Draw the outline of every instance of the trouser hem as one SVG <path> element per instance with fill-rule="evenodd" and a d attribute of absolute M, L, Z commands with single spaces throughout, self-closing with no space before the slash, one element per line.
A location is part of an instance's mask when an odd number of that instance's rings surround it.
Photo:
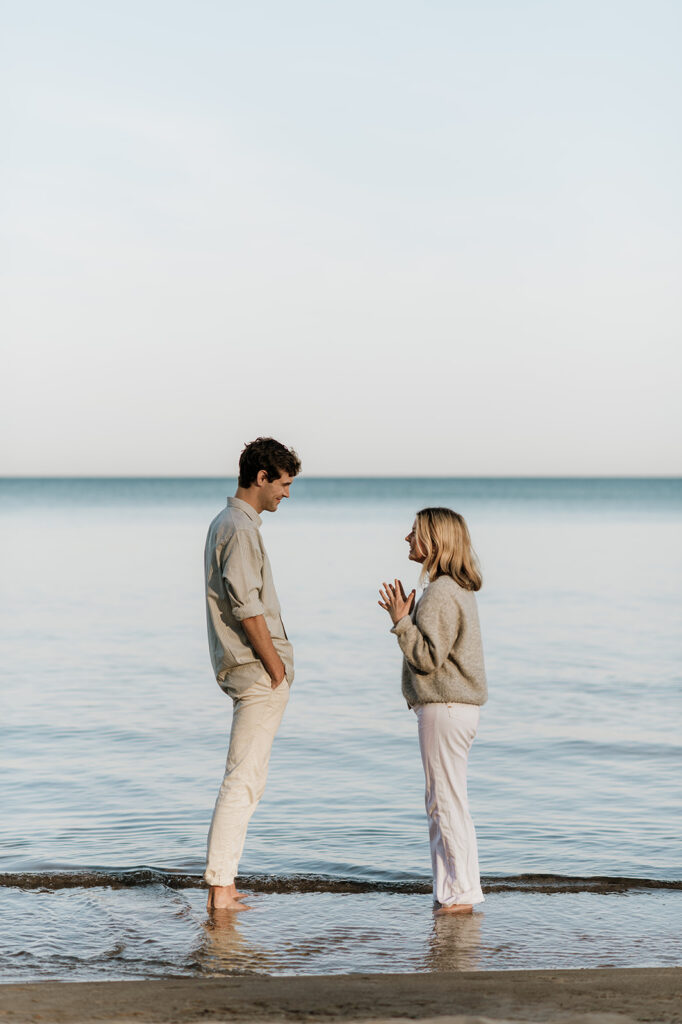
<path fill-rule="evenodd" d="M 454 896 L 441 903 L 442 906 L 467 905 L 476 905 L 485 901 L 485 898 L 480 891 L 478 893 L 469 891 L 470 892 Z"/>
<path fill-rule="evenodd" d="M 211 871 L 205 872 L 203 877 L 205 882 L 210 886 L 230 886 L 234 884 L 235 878 L 237 876 L 219 875 L 218 873 Z"/>

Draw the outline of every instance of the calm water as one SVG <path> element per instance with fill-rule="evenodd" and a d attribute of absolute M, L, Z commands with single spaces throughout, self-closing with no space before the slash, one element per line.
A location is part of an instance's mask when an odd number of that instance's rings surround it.
<path fill-rule="evenodd" d="M 292 698 L 273 752 L 268 788 L 250 828 L 241 870 L 253 876 L 273 875 L 294 891 L 256 894 L 254 910 L 234 925 L 247 953 L 230 952 L 230 970 L 268 970 L 269 956 L 284 970 L 437 969 L 450 954 L 434 954 L 428 898 L 420 894 L 430 873 L 415 722 L 399 696 L 399 651 L 375 593 L 381 580 L 399 575 L 409 587 L 417 580 L 403 541 L 417 507 L 447 503 L 466 515 L 483 565 L 484 586 L 479 599 L 491 695 L 470 760 L 470 798 L 479 838 L 481 868 L 489 883 L 525 874 L 596 875 L 682 882 L 679 806 L 682 561 L 682 483 L 678 481 L 299 480 L 277 515 L 264 515 L 263 529 L 298 665 Z M 0 481 L 3 664 L 0 724 L 3 812 L 0 818 L 1 944 L 8 953 L 1 978 L 111 976 L 229 969 L 219 942 L 201 919 L 201 892 L 150 885 L 130 889 L 84 888 L 93 869 L 129 871 L 143 865 L 194 875 L 202 871 L 206 832 L 224 761 L 231 706 L 212 678 L 206 646 L 201 555 L 207 524 L 234 488 L 234 481 Z M 576 900 L 597 900 L 621 939 L 624 921 L 641 923 L 642 948 L 631 934 L 627 954 L 593 936 L 581 946 L 585 966 L 612 949 L 619 962 L 681 962 L 679 950 L 662 952 L 665 914 L 678 905 L 679 889 L 655 889 L 608 895 L 537 892 L 534 882 L 516 882 L 526 893 L 492 891 L 478 925 L 476 967 L 522 966 L 502 942 L 504 914 L 536 915 L 542 947 L 532 964 L 551 967 L 570 946 Z M 263 946 L 260 932 L 276 903 L 278 922 L 311 920 L 328 945 L 335 898 L 343 903 L 344 931 L 323 956 Z M 113 923 L 99 944 L 93 937 L 101 920 L 134 919 L 126 902 L 133 899 L 165 928 L 169 951 L 147 960 Z M 378 921 L 389 903 L 426 917 L 419 949 L 401 953 Z M 296 875 L 321 876 L 327 893 L 297 892 Z M 365 894 L 333 893 L 335 879 L 367 883 Z M 69 870 L 74 888 L 62 889 L 50 873 Z M 371 891 L 380 882 L 408 892 Z"/>

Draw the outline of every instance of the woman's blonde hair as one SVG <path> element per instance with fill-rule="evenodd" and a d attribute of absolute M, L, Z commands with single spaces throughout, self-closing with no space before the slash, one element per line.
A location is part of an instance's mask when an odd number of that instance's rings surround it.
<path fill-rule="evenodd" d="M 425 508 L 416 514 L 415 538 L 419 547 L 425 554 L 420 581 L 431 580 L 443 575 L 450 575 L 464 589 L 478 591 L 482 585 L 482 577 L 477 556 L 472 546 L 469 532 L 465 521 L 461 515 L 448 508 Z"/>

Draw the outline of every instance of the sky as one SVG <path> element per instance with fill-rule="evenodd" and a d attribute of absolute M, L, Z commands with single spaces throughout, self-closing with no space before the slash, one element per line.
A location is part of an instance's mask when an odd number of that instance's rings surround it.
<path fill-rule="evenodd" d="M 680 303 L 682 141 L 680 126 L 682 6 L 674 0 L 420 0 L 247 0 L 117 0 L 116 4 L 87 0 L 5 2 L 2 14 L 2 375 L 0 381 L 0 475 L 232 475 L 243 443 L 270 434 L 297 449 L 308 475 L 679 475 L 682 471 Z"/>

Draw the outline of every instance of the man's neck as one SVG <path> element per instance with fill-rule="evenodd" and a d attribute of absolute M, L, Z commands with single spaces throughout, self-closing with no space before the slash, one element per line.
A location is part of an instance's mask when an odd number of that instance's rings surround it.
<path fill-rule="evenodd" d="M 259 500 L 260 494 L 253 488 L 242 488 L 239 485 L 235 493 L 235 497 L 247 503 L 260 515 L 263 510 Z"/>

